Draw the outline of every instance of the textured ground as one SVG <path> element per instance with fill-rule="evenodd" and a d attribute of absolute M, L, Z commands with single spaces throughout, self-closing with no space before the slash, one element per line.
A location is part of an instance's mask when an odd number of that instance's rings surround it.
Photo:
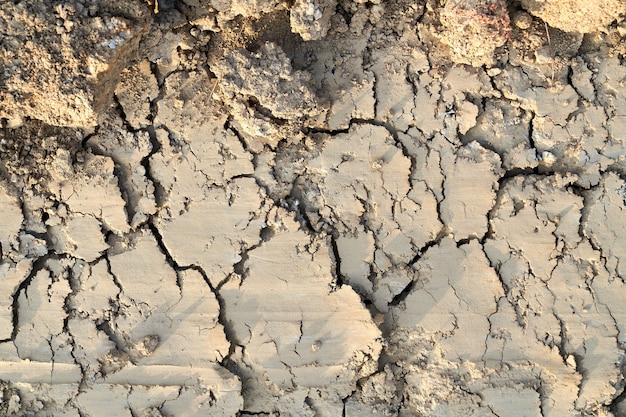
<path fill-rule="evenodd" d="M 62 1 L 25 0 L 0 3 L 0 300 L 0 414 L 4 416 L 131 417 L 226 416 L 626 416 L 625 375 L 626 315 L 626 4 L 619 0 L 473 1 L 256 0 Z"/>

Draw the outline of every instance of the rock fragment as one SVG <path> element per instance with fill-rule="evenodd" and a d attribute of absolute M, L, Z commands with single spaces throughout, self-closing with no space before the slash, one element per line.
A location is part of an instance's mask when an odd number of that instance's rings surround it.
<path fill-rule="evenodd" d="M 305 41 L 318 40 L 325 37 L 330 27 L 330 21 L 335 12 L 337 0 L 297 0 L 290 9 L 290 19 L 291 29 L 294 33 L 298 33 Z"/>
<path fill-rule="evenodd" d="M 249 18 L 258 18 L 263 14 L 273 12 L 283 2 L 280 0 L 232 0 L 228 1 L 220 0 L 211 0 L 207 2 L 200 2 L 196 0 L 185 0 L 186 3 L 192 6 L 200 6 L 205 9 L 215 9 L 219 14 L 219 20 L 228 21 L 240 15 Z"/>

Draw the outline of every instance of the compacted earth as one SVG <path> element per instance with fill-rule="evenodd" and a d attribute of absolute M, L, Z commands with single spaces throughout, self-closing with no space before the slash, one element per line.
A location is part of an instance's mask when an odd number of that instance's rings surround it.
<path fill-rule="evenodd" d="M 247 416 L 626 416 L 626 20 L 626 2 L 617 0 L 5 0 L 0 7 L 0 416 L 109 417 Z"/>

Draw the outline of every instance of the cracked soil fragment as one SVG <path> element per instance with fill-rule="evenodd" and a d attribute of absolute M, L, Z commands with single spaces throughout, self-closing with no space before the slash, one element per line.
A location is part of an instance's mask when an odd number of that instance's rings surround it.
<path fill-rule="evenodd" d="M 0 8 L 0 416 L 83 417 L 400 416 L 626 417 L 626 231 L 626 21 L 623 1 L 381 0 L 185 0 L 81 1 L 5 0 Z"/>

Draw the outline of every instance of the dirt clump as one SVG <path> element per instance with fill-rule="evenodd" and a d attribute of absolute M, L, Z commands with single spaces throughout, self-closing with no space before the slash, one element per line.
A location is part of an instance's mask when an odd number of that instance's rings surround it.
<path fill-rule="evenodd" d="M 108 106 L 122 70 L 135 59 L 139 42 L 150 24 L 152 17 L 147 5 L 139 0 L 127 2 L 122 7 L 112 2 L 102 0 L 87 4 L 79 1 L 69 2 L 53 1 L 3 2 L 0 8 L 0 24 L 5 29 L 0 54 L 0 66 L 3 70 L 0 80 L 0 117 L 10 126 L 19 125 L 26 118 L 38 119 L 52 125 L 80 127 L 96 126 L 98 114 Z"/>
<path fill-rule="evenodd" d="M 599 31 L 605 31 L 609 25 L 617 20 L 626 13 L 626 4 L 618 0 L 595 0 L 591 1 L 581 0 L 569 0 L 565 1 L 551 0 L 522 0 L 522 5 L 528 12 L 544 21 L 549 25 L 567 32 L 589 33 Z"/>
<path fill-rule="evenodd" d="M 492 63 L 493 55 L 495 49 L 502 46 L 509 40 L 511 28 L 506 2 L 502 0 L 488 0 L 484 1 L 447 1 L 439 11 L 439 18 L 441 25 L 435 36 L 442 42 L 450 47 L 452 61 L 478 66 L 488 63 Z"/>

